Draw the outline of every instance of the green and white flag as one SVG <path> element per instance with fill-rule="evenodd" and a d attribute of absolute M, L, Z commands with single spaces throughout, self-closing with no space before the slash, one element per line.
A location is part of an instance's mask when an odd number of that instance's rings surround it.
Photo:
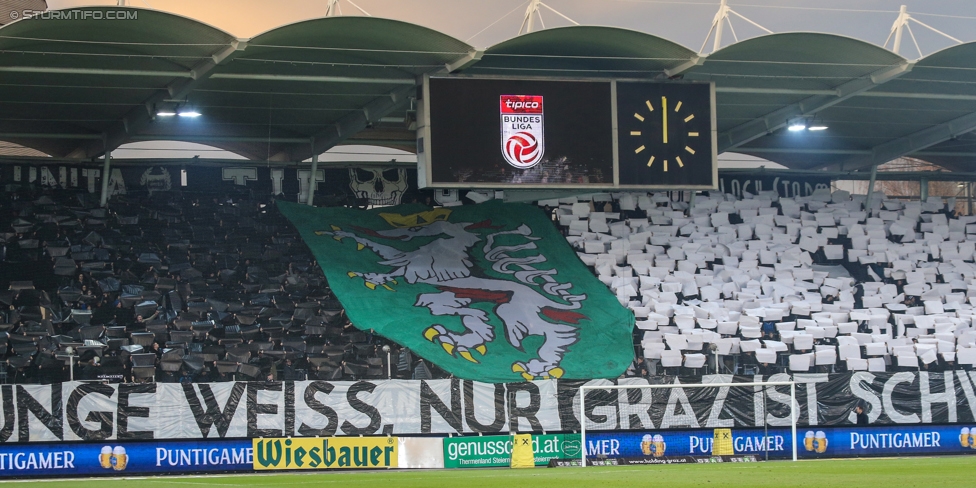
<path fill-rule="evenodd" d="M 341 208 L 317 208 L 279 201 L 279 209 L 298 229 L 315 256 L 352 323 L 361 330 L 372 330 L 406 347 L 459 378 L 488 382 L 508 382 L 550 378 L 582 379 L 619 377 L 633 360 L 632 330 L 635 318 L 582 263 L 546 216 L 536 207 L 492 201 L 480 205 L 434 208 L 413 204 L 366 211 Z"/>

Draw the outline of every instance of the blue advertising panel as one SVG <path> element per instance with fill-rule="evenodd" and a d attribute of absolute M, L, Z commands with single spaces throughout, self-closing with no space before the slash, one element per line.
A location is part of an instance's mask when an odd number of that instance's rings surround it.
<path fill-rule="evenodd" d="M 624 458 L 682 456 L 707 456 L 712 454 L 713 430 L 696 430 L 611 433 L 613 432 L 587 433 L 585 446 L 588 457 L 620 457 Z M 770 429 L 765 432 L 761 429 L 732 429 L 732 439 L 735 454 L 765 454 L 768 448 L 771 457 L 778 453 L 783 457 L 791 457 L 792 453 L 790 429 Z"/>
<path fill-rule="evenodd" d="M 898 427 L 894 426 L 863 428 L 849 427 L 825 429 L 799 429 L 797 433 L 802 442 L 798 446 L 799 457 L 840 457 L 919 454 L 951 454 L 976 453 L 976 437 L 970 434 L 974 428 L 952 425 L 940 426 Z"/>
<path fill-rule="evenodd" d="M 202 440 L 189 442 L 183 441 L 128 442 L 122 441 L 107 441 L 103 443 L 80 444 L 60 443 L 56 444 L 40 443 L 13 445 L 0 445 L 0 477 L 73 476 L 147 474 L 160 474 L 176 472 L 208 472 L 251 471 L 253 466 L 252 444 L 250 440 Z"/>
<path fill-rule="evenodd" d="M 891 455 L 950 454 L 976 453 L 976 427 L 948 426 L 823 427 L 798 428 L 798 458 L 830 458 Z M 702 429 L 700 430 L 629 432 L 602 432 L 587 434 L 585 447 L 588 458 L 626 458 L 711 455 L 715 431 Z M 774 459 L 792 458 L 791 431 L 787 428 L 770 428 L 768 429 L 732 429 L 732 444 L 735 455 L 753 454 Z"/>

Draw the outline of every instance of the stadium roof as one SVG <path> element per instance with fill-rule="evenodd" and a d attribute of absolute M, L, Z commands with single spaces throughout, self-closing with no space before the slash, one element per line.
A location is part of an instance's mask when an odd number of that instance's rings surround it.
<path fill-rule="evenodd" d="M 368 144 L 414 150 L 414 135 L 403 122 L 412 105 L 417 81 L 422 74 L 447 74 L 708 80 L 716 83 L 719 149 L 753 155 L 796 169 L 855 170 L 910 154 L 953 170 L 966 170 L 968 161 L 976 157 L 976 136 L 968 133 L 976 128 L 976 43 L 960 44 L 913 62 L 870 43 L 836 35 L 813 33 L 772 34 L 735 43 L 707 56 L 653 35 L 618 28 L 583 26 L 548 29 L 516 37 L 481 51 L 450 36 L 417 25 L 372 17 L 328 17 L 287 25 L 243 40 L 192 19 L 150 9 L 90 6 L 69 20 L 54 10 L 41 19 L 23 19 L 0 28 L 0 139 L 60 157 L 90 159 L 130 141 L 175 140 L 206 143 L 257 160 L 300 161 L 338 144 Z M 784 128 L 795 117 L 818 117 L 830 130 L 794 133 Z M 201 112 L 203 117 L 153 117 L 157 111 L 181 109 Z M 111 14 L 126 20 L 106 20 Z"/>

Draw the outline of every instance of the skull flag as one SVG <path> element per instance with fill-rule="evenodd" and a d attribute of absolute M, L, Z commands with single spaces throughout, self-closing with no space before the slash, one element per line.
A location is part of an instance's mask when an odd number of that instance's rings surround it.
<path fill-rule="evenodd" d="M 400 204 L 403 196 L 409 185 L 407 181 L 406 169 L 402 168 L 397 169 L 355 168 L 349 168 L 349 186 L 356 197 L 366 199 L 370 205 L 380 205 L 384 206 Z M 397 179 L 393 179 L 386 174 L 395 174 Z M 367 174 L 367 178 L 361 178 L 359 174 Z"/>
<path fill-rule="evenodd" d="M 343 208 L 316 208 L 279 201 L 280 211 L 296 226 L 318 260 L 333 290 L 353 324 L 361 330 L 372 330 L 404 346 L 459 378 L 489 382 L 513 382 L 552 378 L 583 379 L 619 377 L 633 360 L 632 334 L 634 318 L 580 260 L 544 214 L 536 207 L 492 201 L 477 205 L 435 209 L 415 204 L 363 211 Z"/>

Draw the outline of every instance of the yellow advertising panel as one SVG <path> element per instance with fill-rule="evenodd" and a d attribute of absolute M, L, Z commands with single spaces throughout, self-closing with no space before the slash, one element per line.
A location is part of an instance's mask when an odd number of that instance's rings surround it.
<path fill-rule="evenodd" d="M 712 452 L 713 456 L 729 455 L 730 456 L 735 454 L 734 449 L 731 429 L 714 429 L 713 445 Z"/>
<path fill-rule="evenodd" d="M 368 469 L 385 468 L 396 468 L 398 456 L 397 449 L 398 443 L 396 437 L 333 437 L 329 438 L 275 438 L 253 439 L 254 461 L 254 470 L 337 469 L 364 468 Z"/>
<path fill-rule="evenodd" d="M 531 434 L 518 434 L 513 437 L 513 441 L 511 455 L 511 468 L 535 468 L 535 463 L 532 436 Z"/>

